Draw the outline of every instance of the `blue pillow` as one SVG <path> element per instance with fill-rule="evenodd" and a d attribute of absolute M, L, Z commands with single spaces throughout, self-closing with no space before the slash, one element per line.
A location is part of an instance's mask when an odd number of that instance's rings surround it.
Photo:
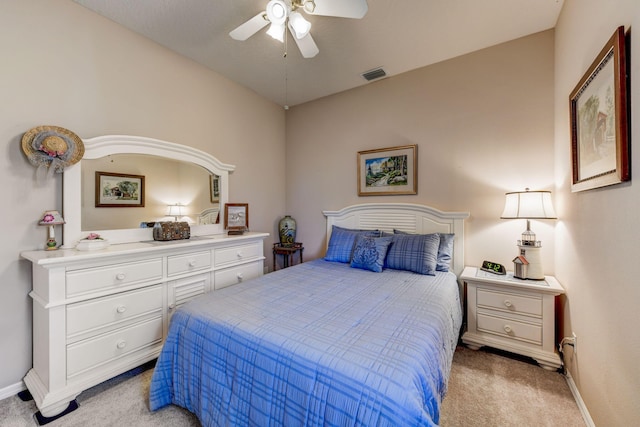
<path fill-rule="evenodd" d="M 440 240 L 440 236 L 436 233 L 423 235 L 413 234 L 395 234 L 391 245 L 388 251 L 385 266 L 392 269 L 405 270 L 427 275 L 435 275 L 437 263 L 437 257 Z"/>
<path fill-rule="evenodd" d="M 393 238 L 392 236 L 375 238 L 361 233 L 356 238 L 354 252 L 350 266 L 356 268 L 368 270 L 375 272 L 382 272 L 388 248 L 391 243 Z"/>
<path fill-rule="evenodd" d="M 376 230 L 357 230 L 344 228 L 333 225 L 332 227 L 332 231 L 326 254 L 324 260 L 329 261 L 348 263 L 351 261 L 356 238 L 359 234 L 363 234 L 374 237 L 378 237 L 381 233 Z"/>
<path fill-rule="evenodd" d="M 453 254 L 454 238 L 455 234 L 443 233 L 437 233 L 440 237 L 440 242 L 438 250 L 436 271 L 448 272 L 449 271 L 452 258 Z M 411 234 L 395 229 L 394 229 L 394 234 Z"/>
<path fill-rule="evenodd" d="M 437 264 L 436 271 L 448 272 L 450 268 L 451 261 L 452 261 L 454 242 L 454 234 L 442 233 L 438 233 L 440 237 L 440 241 L 437 258 Z"/>

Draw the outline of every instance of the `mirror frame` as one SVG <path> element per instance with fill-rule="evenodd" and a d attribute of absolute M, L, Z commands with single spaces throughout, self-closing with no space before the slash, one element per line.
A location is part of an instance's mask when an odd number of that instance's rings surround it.
<path fill-rule="evenodd" d="M 229 174 L 235 170 L 235 166 L 223 163 L 213 156 L 195 148 L 157 139 L 136 136 L 120 135 L 106 135 L 83 140 L 85 151 L 83 159 L 95 159 L 114 154 L 146 154 L 190 163 L 201 166 L 213 174 L 220 176 L 220 201 L 221 213 L 223 205 L 228 202 L 228 182 Z M 63 175 L 63 216 L 66 222 L 63 228 L 63 243 L 62 248 L 72 248 L 90 233 L 98 233 L 112 244 L 136 242 L 153 240 L 152 229 L 146 228 L 121 229 L 115 230 L 82 230 L 81 223 L 82 190 L 81 175 L 82 159 L 75 164 L 65 169 Z M 219 224 L 197 225 L 191 225 L 191 236 L 220 234 L 224 232 L 224 227 L 221 220 Z"/>

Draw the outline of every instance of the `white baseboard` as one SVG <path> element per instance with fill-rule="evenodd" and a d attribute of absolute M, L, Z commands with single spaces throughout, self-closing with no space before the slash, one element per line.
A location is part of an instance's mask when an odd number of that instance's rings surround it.
<path fill-rule="evenodd" d="M 589 427 L 596 427 L 582 398 L 573 379 L 568 370 L 567 369 L 565 377 L 568 385 L 584 420 L 585 424 Z"/>
<path fill-rule="evenodd" d="M 26 389 L 26 387 L 23 381 L 19 382 L 9 386 L 2 389 L 0 389 L 0 400 L 3 400 L 16 394 Z"/>

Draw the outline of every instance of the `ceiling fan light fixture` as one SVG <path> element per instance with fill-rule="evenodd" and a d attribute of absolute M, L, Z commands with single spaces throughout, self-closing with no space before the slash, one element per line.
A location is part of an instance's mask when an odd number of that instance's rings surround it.
<path fill-rule="evenodd" d="M 284 41 L 284 35 L 285 27 L 283 24 L 271 23 L 271 24 L 268 30 L 267 29 L 267 34 L 273 38 L 283 43 Z"/>
<path fill-rule="evenodd" d="M 271 0 L 267 5 L 266 10 L 267 16 L 269 20 L 273 24 L 277 24 L 283 26 L 283 29 L 286 21 L 291 11 L 291 6 L 286 2 L 282 0 Z"/>
<path fill-rule="evenodd" d="M 303 2 L 303 9 L 308 13 L 312 13 L 316 10 L 315 9 L 316 6 L 314 0 L 306 0 L 304 1 Z"/>
<path fill-rule="evenodd" d="M 310 31 L 311 27 L 311 23 L 306 20 L 300 13 L 296 12 L 291 12 L 289 17 L 289 21 L 295 32 L 296 38 L 301 39 L 307 35 Z"/>

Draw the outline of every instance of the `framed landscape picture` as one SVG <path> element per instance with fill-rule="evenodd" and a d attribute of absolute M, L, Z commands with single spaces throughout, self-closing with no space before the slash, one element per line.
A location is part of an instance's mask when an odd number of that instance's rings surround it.
<path fill-rule="evenodd" d="M 358 182 L 358 196 L 383 195 L 406 195 L 417 194 L 417 145 L 410 145 L 362 151 L 358 152 L 357 166 Z"/>
<path fill-rule="evenodd" d="M 619 27 L 606 44 L 573 91 L 570 96 L 570 106 L 572 162 L 573 169 L 572 190 L 574 192 L 612 185 L 630 180 L 629 140 L 628 136 L 627 71 L 624 27 Z"/>
<path fill-rule="evenodd" d="M 140 175 L 133 175 L 95 171 L 95 207 L 145 207 L 144 191 L 145 177 Z"/>

